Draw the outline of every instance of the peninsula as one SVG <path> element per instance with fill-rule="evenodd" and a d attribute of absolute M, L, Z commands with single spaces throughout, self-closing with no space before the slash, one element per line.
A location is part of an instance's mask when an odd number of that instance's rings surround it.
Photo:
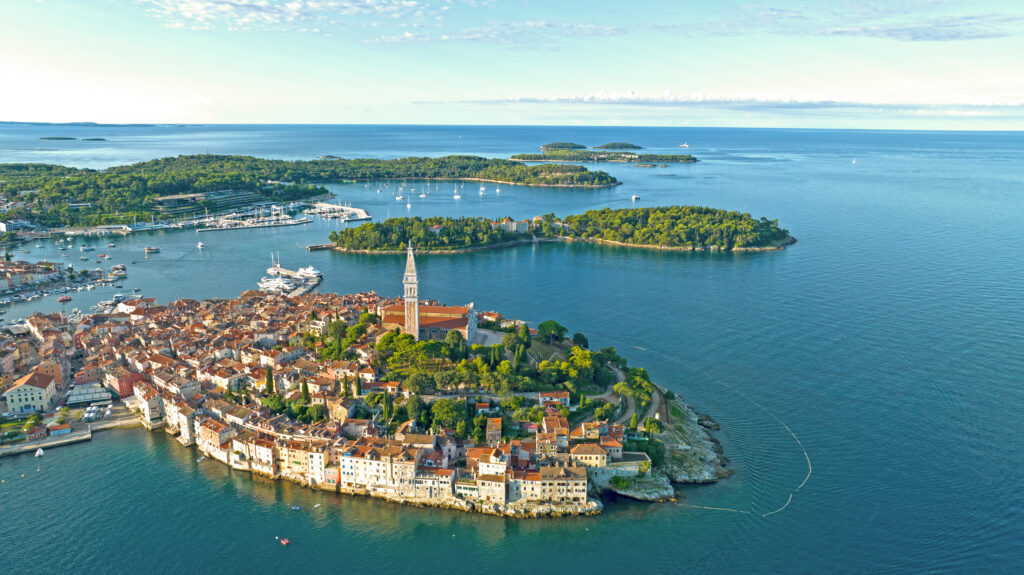
<path fill-rule="evenodd" d="M 410 179 L 477 180 L 531 186 L 596 188 L 618 185 L 618 181 L 606 173 L 572 165 L 524 165 L 520 162 L 471 156 L 417 157 L 387 160 L 369 159 L 279 160 L 250 157 L 205 154 L 166 158 L 100 170 L 83 169 L 47 164 L 0 164 L 0 195 L 17 206 L 7 211 L 7 217 L 28 220 L 47 227 L 111 225 L 158 219 L 173 219 L 177 214 L 165 208 L 164 198 L 179 199 L 193 194 L 220 195 L 230 192 L 232 202 L 288 202 L 326 194 L 321 183 L 361 180 Z M 206 206 L 200 201 L 195 207 L 201 212 Z"/>
<path fill-rule="evenodd" d="M 541 241 L 580 241 L 621 245 L 630 247 L 687 251 L 759 251 L 780 249 L 796 241 L 787 230 L 779 227 L 777 220 L 756 219 L 745 213 L 693 206 L 593 210 L 560 219 L 551 214 L 518 221 L 507 218 L 497 220 L 469 217 L 395 218 L 331 232 L 329 239 L 340 252 L 399 253 L 410 240 L 423 252 L 456 253 L 513 246 L 522 243 Z"/>
<path fill-rule="evenodd" d="M 76 408 L 124 401 L 134 406 L 144 427 L 169 432 L 184 446 L 195 446 L 205 465 L 225 464 L 242 473 L 292 481 L 315 489 L 376 497 L 408 505 L 433 506 L 514 517 L 533 517 L 600 513 L 604 491 L 649 501 L 674 499 L 673 483 L 707 483 L 729 475 L 721 449 L 707 430 L 716 426 L 706 416 L 699 417 L 673 393 L 654 384 L 646 370 L 629 366 L 613 347 L 591 350 L 588 338 L 548 319 L 534 327 L 491 311 L 419 300 L 416 259 L 409 245 L 402 275 L 403 297 L 385 298 L 371 292 L 348 295 L 314 293 L 293 297 L 247 292 L 234 299 L 176 301 L 163 306 L 142 297 L 121 302 L 114 313 L 85 316 L 66 326 L 60 314 L 30 316 L 22 348 L 50 349 L 46 362 L 26 359 L 16 367 L 24 374 L 3 394 L 20 420 L 3 425 L 17 436 L 6 440 L 43 446 L 52 432 L 56 444 L 82 412 L 69 409 L 43 416 L 64 401 Z M 82 356 L 85 363 L 71 375 L 70 359 Z M 72 379 L 78 387 L 63 400 L 63 390 Z"/>

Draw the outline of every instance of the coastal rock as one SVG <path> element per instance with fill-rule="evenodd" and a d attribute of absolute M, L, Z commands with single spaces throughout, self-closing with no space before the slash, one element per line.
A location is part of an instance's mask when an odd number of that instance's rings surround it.
<path fill-rule="evenodd" d="M 678 398 L 668 403 L 672 415 L 671 422 L 664 433 L 657 435 L 666 445 L 666 459 L 663 470 L 673 483 L 709 483 L 731 474 L 725 472 L 724 466 L 729 460 L 721 456 L 722 448 L 718 441 L 708 432 L 709 428 L 718 428 L 718 423 L 706 415 L 698 416 L 693 409 Z"/>
<path fill-rule="evenodd" d="M 654 502 L 671 500 L 675 499 L 675 492 L 667 475 L 662 472 L 654 472 L 654 473 L 629 479 L 625 484 L 620 482 L 617 486 L 615 482 L 608 484 L 606 489 L 622 496 L 643 501 L 650 501 Z"/>
<path fill-rule="evenodd" d="M 698 424 L 708 429 L 716 430 L 720 430 L 720 425 L 708 414 L 701 414 L 697 419 Z"/>

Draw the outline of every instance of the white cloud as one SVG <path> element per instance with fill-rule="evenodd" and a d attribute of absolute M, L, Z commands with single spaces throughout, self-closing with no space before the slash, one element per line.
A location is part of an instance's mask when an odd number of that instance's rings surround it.
<path fill-rule="evenodd" d="M 135 0 L 141 4 L 147 6 L 150 13 L 171 28 L 244 30 L 253 29 L 294 29 L 300 25 L 302 30 L 310 31 L 320 26 L 343 24 L 347 17 L 363 15 L 386 16 L 400 16 L 413 14 L 425 6 L 418 0 Z"/>
<path fill-rule="evenodd" d="M 408 33 L 380 37 L 375 42 L 382 43 L 417 43 L 438 41 L 443 42 L 479 42 L 509 44 L 526 44 L 543 37 L 574 36 L 611 36 L 625 33 L 621 27 L 591 24 L 556 22 L 536 20 L 517 22 L 497 22 L 450 32 L 426 33 Z"/>

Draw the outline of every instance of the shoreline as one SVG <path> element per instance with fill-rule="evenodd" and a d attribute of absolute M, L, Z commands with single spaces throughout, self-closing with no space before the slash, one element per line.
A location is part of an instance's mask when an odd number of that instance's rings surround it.
<path fill-rule="evenodd" d="M 721 248 L 717 246 L 665 246 L 642 244 L 632 244 L 596 238 L 577 238 L 562 236 L 526 239 L 483 246 L 437 250 L 426 248 L 418 248 L 423 254 L 440 255 L 454 255 L 512 247 L 525 244 L 552 243 L 552 242 L 601 244 L 614 246 L 652 250 L 686 252 L 730 252 L 747 253 L 784 250 L 785 246 L 792 245 L 797 242 L 796 238 L 790 237 L 784 241 L 772 246 Z M 373 250 L 344 248 L 330 244 L 314 244 L 306 247 L 308 251 L 327 249 L 346 254 L 385 255 L 404 255 L 406 250 Z"/>
<path fill-rule="evenodd" d="M 406 179 L 410 181 L 420 180 L 424 181 L 476 182 L 493 183 L 514 186 L 535 187 L 576 188 L 589 188 L 596 189 L 613 187 L 622 185 L 622 182 L 616 179 L 614 183 L 600 184 L 581 184 L 527 183 L 481 178 L 466 177 L 462 178 L 456 177 L 411 177 Z M 381 178 L 366 178 L 366 179 L 355 180 L 367 182 L 384 180 Z M 562 163 L 573 163 L 571 162 L 559 162 Z"/>

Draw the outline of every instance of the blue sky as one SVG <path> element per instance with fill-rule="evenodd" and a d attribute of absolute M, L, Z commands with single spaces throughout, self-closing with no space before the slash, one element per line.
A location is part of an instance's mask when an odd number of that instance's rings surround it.
<path fill-rule="evenodd" d="M 938 129 L 1024 129 L 1024 2 L 920 0 L 816 2 L 645 0 L 0 0 L 0 120 L 31 121 L 294 123 L 563 124 Z"/>

